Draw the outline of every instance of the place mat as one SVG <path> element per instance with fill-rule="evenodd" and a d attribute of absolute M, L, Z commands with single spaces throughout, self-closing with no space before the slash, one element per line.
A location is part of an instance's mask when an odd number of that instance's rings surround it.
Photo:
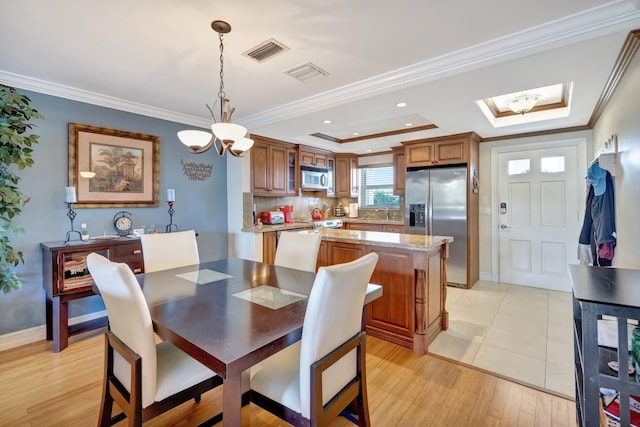
<path fill-rule="evenodd" d="M 273 309 L 278 309 L 308 297 L 305 295 L 266 285 L 262 285 L 255 288 L 246 290 L 233 294 L 235 297 L 258 304 L 265 307 Z"/>
<path fill-rule="evenodd" d="M 176 276 L 184 279 L 201 285 L 233 277 L 233 276 L 227 274 L 212 270 L 208 269 L 199 270 L 190 272 L 176 275 Z"/>

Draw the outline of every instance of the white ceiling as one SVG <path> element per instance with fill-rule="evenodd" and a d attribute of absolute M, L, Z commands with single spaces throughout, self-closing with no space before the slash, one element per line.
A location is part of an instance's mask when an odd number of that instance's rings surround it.
<path fill-rule="evenodd" d="M 248 126 L 250 133 L 342 152 L 382 151 L 405 140 L 474 131 L 484 138 L 587 125 L 629 31 L 640 28 L 640 0 L 483 0 L 442 1 L 416 0 L 333 0 L 315 1 L 293 0 L 109 0 L 0 0 L 0 83 L 207 128 L 210 119 L 205 104 L 216 102 L 219 82 L 219 55 L 217 34 L 210 29 L 212 19 L 228 20 L 233 30 L 224 38 L 225 92 L 236 110 L 233 121 Z M 476 105 L 476 100 L 564 82 L 572 84 L 569 117 L 494 128 Z M 337 144 L 310 135 L 317 132 L 341 138 L 405 128 L 405 123 L 438 125 L 437 129 L 343 144 Z M 241 53 L 272 37 L 291 49 L 260 64 Z M 330 75 L 301 82 L 283 74 L 286 70 L 311 61 Z M 401 100 L 409 105 L 401 109 L 394 105 Z"/>

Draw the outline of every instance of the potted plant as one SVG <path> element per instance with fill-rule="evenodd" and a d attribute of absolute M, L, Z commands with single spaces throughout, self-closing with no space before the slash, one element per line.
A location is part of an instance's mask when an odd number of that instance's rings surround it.
<path fill-rule="evenodd" d="M 33 166 L 32 151 L 32 146 L 38 143 L 39 135 L 27 134 L 33 126 L 29 120 L 42 118 L 38 111 L 29 106 L 30 100 L 27 96 L 21 94 L 11 87 L 0 84 L 0 253 L 0 288 L 6 293 L 20 288 L 22 283 L 18 278 L 14 269 L 18 264 L 24 262 L 22 251 L 16 251 L 10 244 L 9 236 L 18 233 L 24 233 L 24 229 L 13 224 L 14 218 L 21 213 L 22 206 L 30 200 L 23 193 L 19 191 L 18 184 L 21 179 L 17 171 Z"/>

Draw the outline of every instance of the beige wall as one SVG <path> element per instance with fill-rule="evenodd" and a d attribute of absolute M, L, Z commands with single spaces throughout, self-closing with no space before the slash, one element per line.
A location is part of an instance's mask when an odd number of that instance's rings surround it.
<path fill-rule="evenodd" d="M 615 183 L 616 214 L 618 241 L 613 266 L 640 269 L 640 54 L 636 54 L 616 91 L 594 129 L 594 152 L 598 151 L 606 140 L 613 134 L 617 134 L 618 144 L 618 150 Z"/>

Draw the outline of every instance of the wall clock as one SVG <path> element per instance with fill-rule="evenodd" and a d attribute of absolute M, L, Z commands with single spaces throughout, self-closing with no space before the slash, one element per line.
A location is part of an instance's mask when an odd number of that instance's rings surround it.
<path fill-rule="evenodd" d="M 118 234 L 118 235 L 123 236 L 129 235 L 132 229 L 133 222 L 131 217 L 131 213 L 125 211 L 121 211 L 116 213 L 113 219 L 114 228 Z"/>

